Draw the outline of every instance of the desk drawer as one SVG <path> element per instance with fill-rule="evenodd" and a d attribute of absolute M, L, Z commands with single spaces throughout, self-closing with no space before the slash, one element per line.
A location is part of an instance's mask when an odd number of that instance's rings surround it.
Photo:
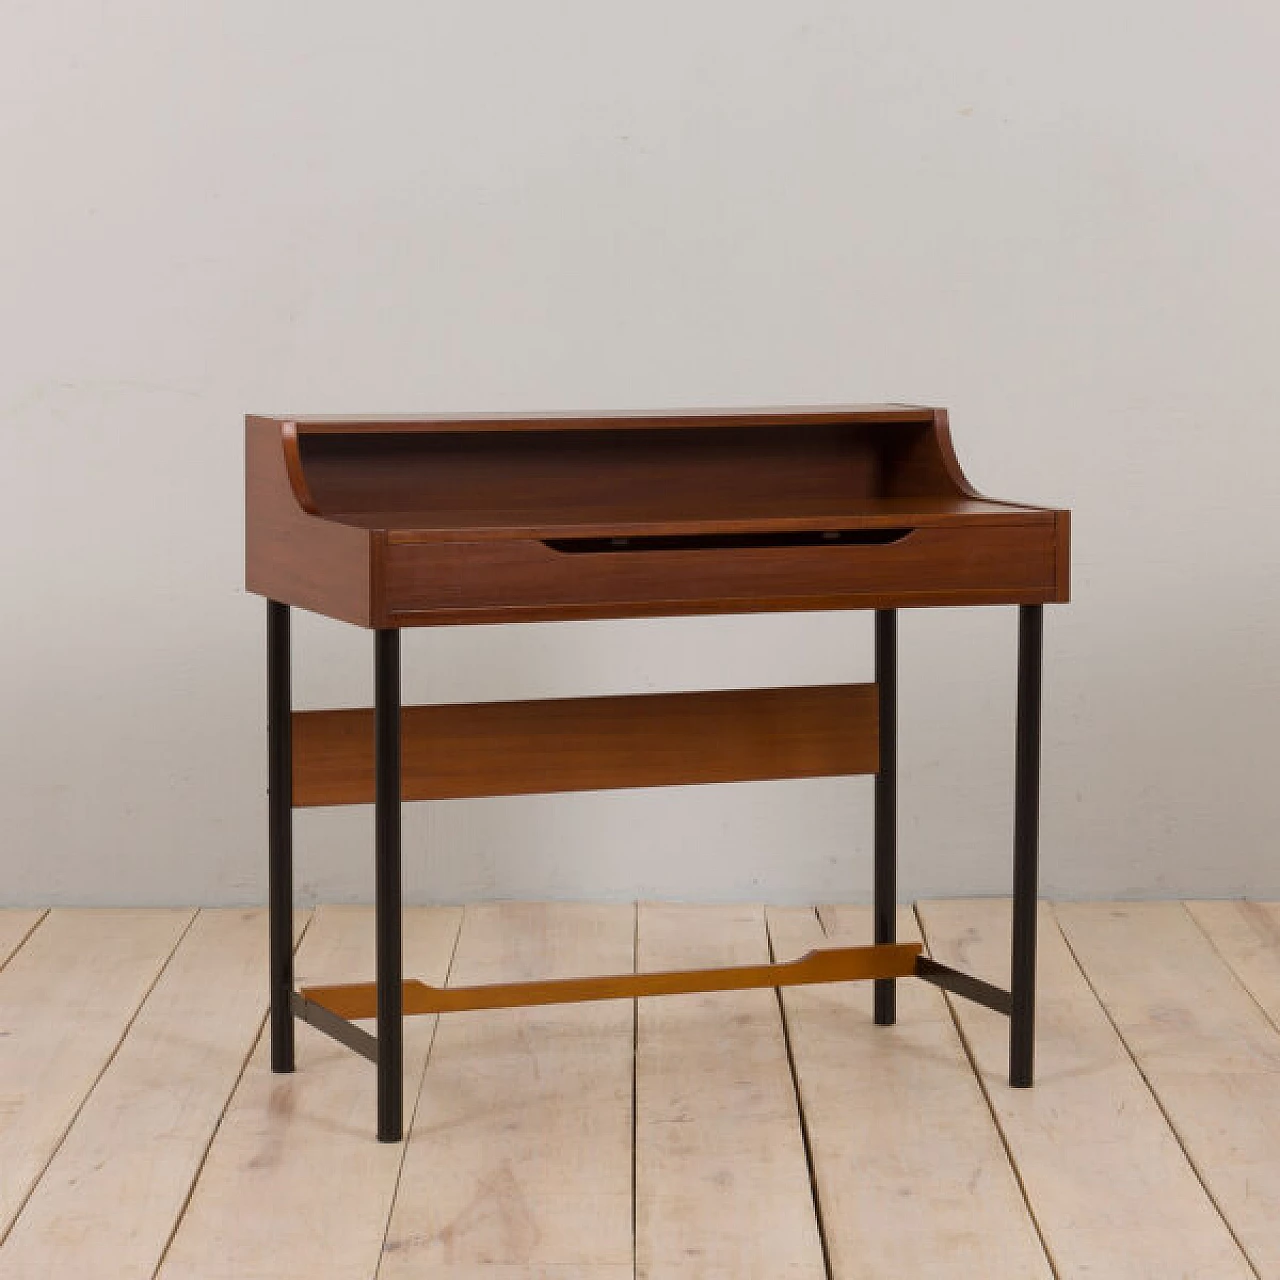
<path fill-rule="evenodd" d="M 432 621 L 510 621 L 513 614 L 534 617 L 576 617 L 821 608 L 893 607 L 898 601 L 904 605 L 1044 602 L 1055 598 L 1055 524 L 1049 521 L 826 534 L 725 535 L 690 538 L 657 537 L 392 543 L 385 549 L 386 620 L 395 626 Z M 414 619 L 415 614 L 468 615 Z"/>

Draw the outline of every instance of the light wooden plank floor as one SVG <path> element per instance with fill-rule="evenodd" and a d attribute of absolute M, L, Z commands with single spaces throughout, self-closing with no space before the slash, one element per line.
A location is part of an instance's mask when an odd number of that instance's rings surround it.
<path fill-rule="evenodd" d="M 833 1271 L 837 1275 L 1040 1280 L 1051 1275 L 1031 1218 L 941 992 L 927 983 L 898 983 L 898 1023 L 888 1035 L 872 1024 L 872 984 L 854 983 L 790 988 L 783 997 Z M 873 931 L 869 907 L 770 909 L 769 926 L 777 959 L 791 959 L 816 946 L 865 942 Z M 899 912 L 898 937 L 904 941 L 920 939 L 915 917 L 906 909 Z"/>
<path fill-rule="evenodd" d="M 778 1001 L 773 991 L 757 990 L 638 1001 L 636 1048 L 636 1279 L 711 1277 L 747 1280 L 823 1280 L 823 1256 L 808 1175 L 803 1134 Z M 637 967 L 643 971 L 767 963 L 771 958 L 764 911 L 757 907 L 705 907 L 641 905 L 637 926 Z"/>
<path fill-rule="evenodd" d="M 629 1275 L 632 1250 L 631 1168 L 633 1016 L 629 1001 L 446 1014 L 437 1031 L 410 1137 L 399 1196 L 391 1217 L 379 1280 L 426 1276 L 582 1279 Z M 497 903 L 467 909 L 450 977 L 452 986 L 633 969 L 634 910 L 616 905 Z"/>
<path fill-rule="evenodd" d="M 119 1280 L 498 1278 L 502 1280 L 751 1280 L 899 1280 L 903 1277 L 1280 1280 L 1280 903 L 1128 903 L 1043 907 L 1037 1087 L 1006 1086 L 1007 1021 L 919 982 L 900 983 L 897 1027 L 872 1026 L 869 983 L 462 1014 L 412 1020 L 405 1037 L 409 1141 L 394 1147 L 375 1142 L 372 1066 L 309 1028 L 298 1028 L 298 1073 L 272 1076 L 264 1033 L 264 924 L 261 911 L 0 911 L 0 1280 L 91 1274 Z M 406 973 L 449 984 L 790 959 L 812 947 L 867 940 L 868 909 L 504 904 L 406 911 Z M 929 902 L 900 914 L 900 936 L 922 937 L 935 957 L 1003 984 L 1009 963 L 1007 902 Z M 297 917 L 299 981 L 342 981 L 369 976 L 373 922 L 368 908 L 323 908 Z"/>

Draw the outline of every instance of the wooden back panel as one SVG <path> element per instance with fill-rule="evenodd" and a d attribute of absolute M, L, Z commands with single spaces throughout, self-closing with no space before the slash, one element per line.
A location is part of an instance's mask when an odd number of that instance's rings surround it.
<path fill-rule="evenodd" d="M 933 493 L 938 496 L 962 497 L 940 465 L 909 464 L 909 458 L 927 458 L 935 441 L 930 423 L 816 424 L 727 428 L 538 431 L 326 434 L 300 437 L 300 461 L 310 496 L 318 512 L 331 517 L 375 515 L 379 527 L 402 525 L 469 532 L 583 525 L 617 527 L 677 521 L 711 528 L 729 521 L 784 518 L 792 512 L 846 511 L 870 500 Z"/>
<path fill-rule="evenodd" d="M 402 799 L 417 800 L 873 773 L 878 768 L 878 690 L 870 684 L 406 707 L 402 714 Z M 366 803 L 374 799 L 374 729 L 372 709 L 296 712 L 293 718 L 293 802 L 296 807 Z"/>

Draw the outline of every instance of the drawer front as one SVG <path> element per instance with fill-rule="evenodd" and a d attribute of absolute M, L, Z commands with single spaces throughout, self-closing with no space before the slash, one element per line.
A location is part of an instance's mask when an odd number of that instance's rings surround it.
<path fill-rule="evenodd" d="M 563 550 L 532 539 L 392 544 L 385 549 L 385 621 L 412 626 L 414 614 L 474 615 L 417 619 L 421 621 L 478 621 L 515 615 L 579 617 L 824 608 L 892 607 L 896 601 L 904 605 L 1046 602 L 1055 598 L 1055 525 L 1043 523 L 912 529 L 897 541 L 864 545 L 713 547 L 683 549 Z"/>

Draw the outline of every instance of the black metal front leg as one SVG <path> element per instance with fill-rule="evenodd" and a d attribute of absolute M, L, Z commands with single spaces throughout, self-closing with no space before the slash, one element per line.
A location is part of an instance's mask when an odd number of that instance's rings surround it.
<path fill-rule="evenodd" d="M 375 895 L 378 1112 L 377 1137 L 382 1142 L 399 1142 L 403 1136 L 403 1044 L 401 873 L 401 736 L 400 631 L 385 629 L 375 632 Z"/>
<path fill-rule="evenodd" d="M 269 829 L 268 907 L 269 919 L 269 979 L 272 1071 L 284 1073 L 293 1072 L 295 1063 L 293 1014 L 290 1006 L 293 983 L 292 902 L 292 759 L 290 607 L 275 601 L 268 601 L 268 675 Z"/>
<path fill-rule="evenodd" d="M 875 679 L 878 691 L 879 761 L 874 787 L 874 940 L 876 944 L 896 942 L 897 871 L 896 845 L 897 719 L 897 614 L 895 610 L 878 610 L 875 624 Z M 879 1025 L 892 1025 L 897 1017 L 895 979 L 877 979 L 874 983 L 874 1022 Z"/>
<path fill-rule="evenodd" d="M 1010 1085 L 1027 1088 L 1033 1083 L 1036 956 L 1043 617 L 1043 606 L 1020 606 L 1019 614 L 1018 684 L 1015 798 L 1015 845 L 1011 976 Z"/>

